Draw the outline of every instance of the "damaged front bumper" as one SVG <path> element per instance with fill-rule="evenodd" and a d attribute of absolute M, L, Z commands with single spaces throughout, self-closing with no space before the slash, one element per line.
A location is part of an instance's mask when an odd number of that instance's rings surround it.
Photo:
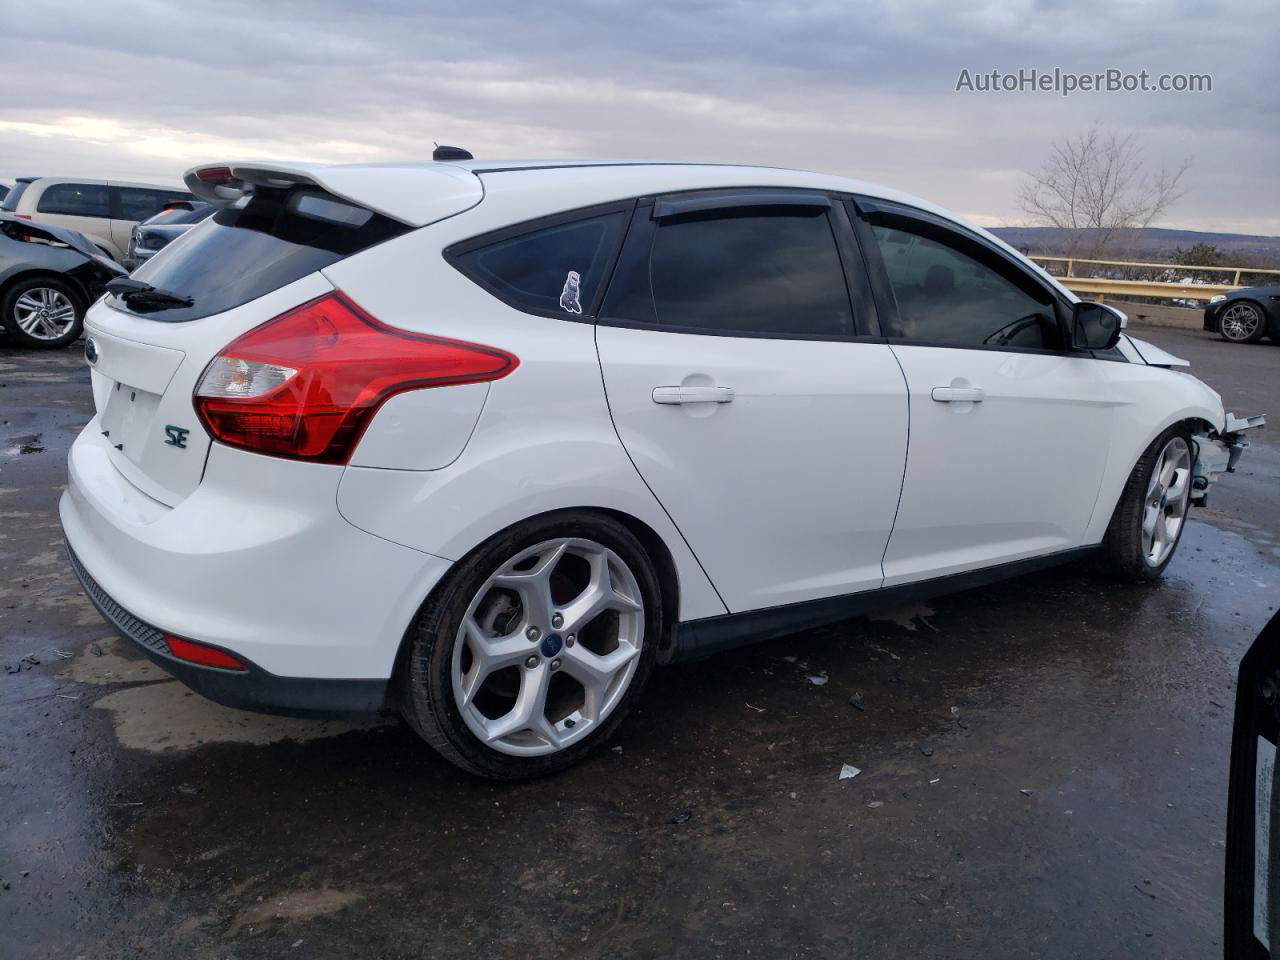
<path fill-rule="evenodd" d="M 1192 436 L 1196 452 L 1192 483 L 1191 502 L 1202 507 L 1206 502 L 1209 489 L 1219 476 L 1233 471 L 1248 442 L 1239 438 L 1245 431 L 1264 427 L 1266 422 L 1265 414 L 1242 418 L 1228 412 L 1222 432 L 1210 431 Z"/>

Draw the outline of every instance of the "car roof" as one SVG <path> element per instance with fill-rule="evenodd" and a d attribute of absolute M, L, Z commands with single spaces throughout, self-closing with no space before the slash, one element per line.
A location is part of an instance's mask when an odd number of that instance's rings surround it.
<path fill-rule="evenodd" d="M 41 177 L 21 177 L 17 180 L 42 186 L 65 183 L 118 186 L 123 187 L 133 187 L 178 192 L 186 192 L 184 187 L 165 184 L 84 177 L 62 176 L 45 176 Z"/>
<path fill-rule="evenodd" d="M 236 182 L 269 184 L 311 182 L 337 195 L 417 227 L 472 209 L 513 224 L 541 216 L 640 196 L 705 189 L 764 187 L 805 189 L 854 194 L 904 204 L 945 218 L 979 234 L 1034 270 L 1070 300 L 1078 300 L 1035 263 L 988 231 L 937 205 L 902 191 L 849 177 L 779 167 L 742 164 L 646 161 L 533 159 L 502 161 L 473 160 L 329 165 L 241 161 L 223 161 L 190 168 L 183 177 L 188 188 L 199 198 L 224 203 L 233 198 L 218 183 L 202 180 L 202 174 L 234 176 Z"/>

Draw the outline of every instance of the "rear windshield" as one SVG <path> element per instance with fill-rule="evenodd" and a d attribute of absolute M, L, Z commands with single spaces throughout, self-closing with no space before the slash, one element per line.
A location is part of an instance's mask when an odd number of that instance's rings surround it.
<path fill-rule="evenodd" d="M 12 212 L 16 210 L 20 197 L 27 188 L 29 184 L 25 181 L 18 181 L 9 191 L 0 204 L 0 211 Z"/>
<path fill-rule="evenodd" d="M 192 305 L 160 308 L 136 300 L 131 307 L 114 295 L 109 302 L 118 309 L 171 323 L 198 319 L 238 307 L 367 248 L 408 231 L 410 227 L 311 187 L 272 189 L 259 187 L 245 200 L 230 208 L 220 209 L 149 260 L 134 273 L 132 278 L 193 301 Z"/>

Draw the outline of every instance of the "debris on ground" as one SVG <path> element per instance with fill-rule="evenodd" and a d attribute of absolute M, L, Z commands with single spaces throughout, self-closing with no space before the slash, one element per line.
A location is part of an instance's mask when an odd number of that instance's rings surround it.
<path fill-rule="evenodd" d="M 187 784 L 179 784 L 174 788 L 178 792 L 187 795 L 196 795 L 200 792 L 198 787 Z"/>
<path fill-rule="evenodd" d="M 872 809 L 878 809 L 884 805 L 884 801 L 871 801 L 867 806 Z"/>
<path fill-rule="evenodd" d="M 851 779 L 857 776 L 861 773 L 860 769 L 848 763 L 843 763 L 838 776 L 839 780 Z"/>
<path fill-rule="evenodd" d="M 747 707 L 757 713 L 762 713 L 766 711 L 766 708 L 754 706 L 748 702 L 746 705 Z"/>
<path fill-rule="evenodd" d="M 623 751 L 623 747 L 620 745 L 615 745 L 609 749 L 616 754 L 621 754 Z"/>
<path fill-rule="evenodd" d="M 16 449 L 18 454 L 23 455 L 38 453 L 43 452 L 45 448 L 41 441 L 42 434 L 34 434 L 25 436 L 13 438 L 10 442 Z"/>
<path fill-rule="evenodd" d="M 16 674 L 40 665 L 40 659 L 33 654 L 29 654 L 20 658 L 16 664 L 6 664 L 5 669 L 8 674 Z"/>
<path fill-rule="evenodd" d="M 1025 788 L 1020 788 L 1019 792 L 1023 795 L 1030 798 L 1033 794 L 1033 790 Z"/>
<path fill-rule="evenodd" d="M 104 652 L 98 642 L 94 641 L 89 644 L 90 651 L 93 656 L 100 657 L 104 655 Z"/>
<path fill-rule="evenodd" d="M 675 815 L 668 820 L 668 824 L 677 825 L 686 823 L 693 817 L 693 810 L 690 808 L 686 808 Z"/>
<path fill-rule="evenodd" d="M 848 704 L 860 712 L 865 710 L 865 701 L 863 696 L 860 692 L 848 698 Z"/>
<path fill-rule="evenodd" d="M 825 671 L 824 671 L 819 674 L 807 676 L 807 680 L 812 684 L 816 686 L 824 686 L 828 681 L 828 677 Z"/>
<path fill-rule="evenodd" d="M 934 753 L 933 747 L 923 744 L 918 744 L 917 748 L 922 755 L 926 757 L 932 757 Z"/>

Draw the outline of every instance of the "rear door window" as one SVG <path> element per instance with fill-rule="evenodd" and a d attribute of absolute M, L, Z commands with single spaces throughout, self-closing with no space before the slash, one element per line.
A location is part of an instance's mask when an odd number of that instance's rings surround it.
<path fill-rule="evenodd" d="M 103 218 L 111 218 L 111 208 L 108 186 L 100 184 L 57 183 L 45 187 L 38 201 L 36 213 Z"/>
<path fill-rule="evenodd" d="M 546 315 L 571 317 L 590 313 L 605 283 L 626 226 L 629 210 L 618 210 L 580 219 L 560 220 L 540 226 L 523 225 L 453 246 L 445 255 L 455 267 L 496 297 L 519 309 Z"/>
<path fill-rule="evenodd" d="M 147 219 L 162 210 L 165 204 L 173 200 L 186 199 L 188 195 L 182 191 L 167 191 L 143 188 L 121 187 L 111 187 L 116 206 L 115 219 L 140 222 Z"/>
<path fill-rule="evenodd" d="M 409 226 L 311 187 L 277 189 L 259 188 L 233 207 L 221 209 L 190 230 L 140 267 L 132 276 L 139 281 L 193 300 L 192 306 L 157 309 L 126 305 L 118 296 L 109 300 L 115 308 L 170 322 L 194 320 L 240 306 L 369 247 L 407 232 Z"/>
<path fill-rule="evenodd" d="M 605 316 L 622 321 L 694 333 L 784 338 L 845 337 L 856 335 L 845 273 L 827 207 L 777 205 L 705 210 L 662 219 L 653 234 L 650 256 L 620 266 L 605 308 Z"/>

